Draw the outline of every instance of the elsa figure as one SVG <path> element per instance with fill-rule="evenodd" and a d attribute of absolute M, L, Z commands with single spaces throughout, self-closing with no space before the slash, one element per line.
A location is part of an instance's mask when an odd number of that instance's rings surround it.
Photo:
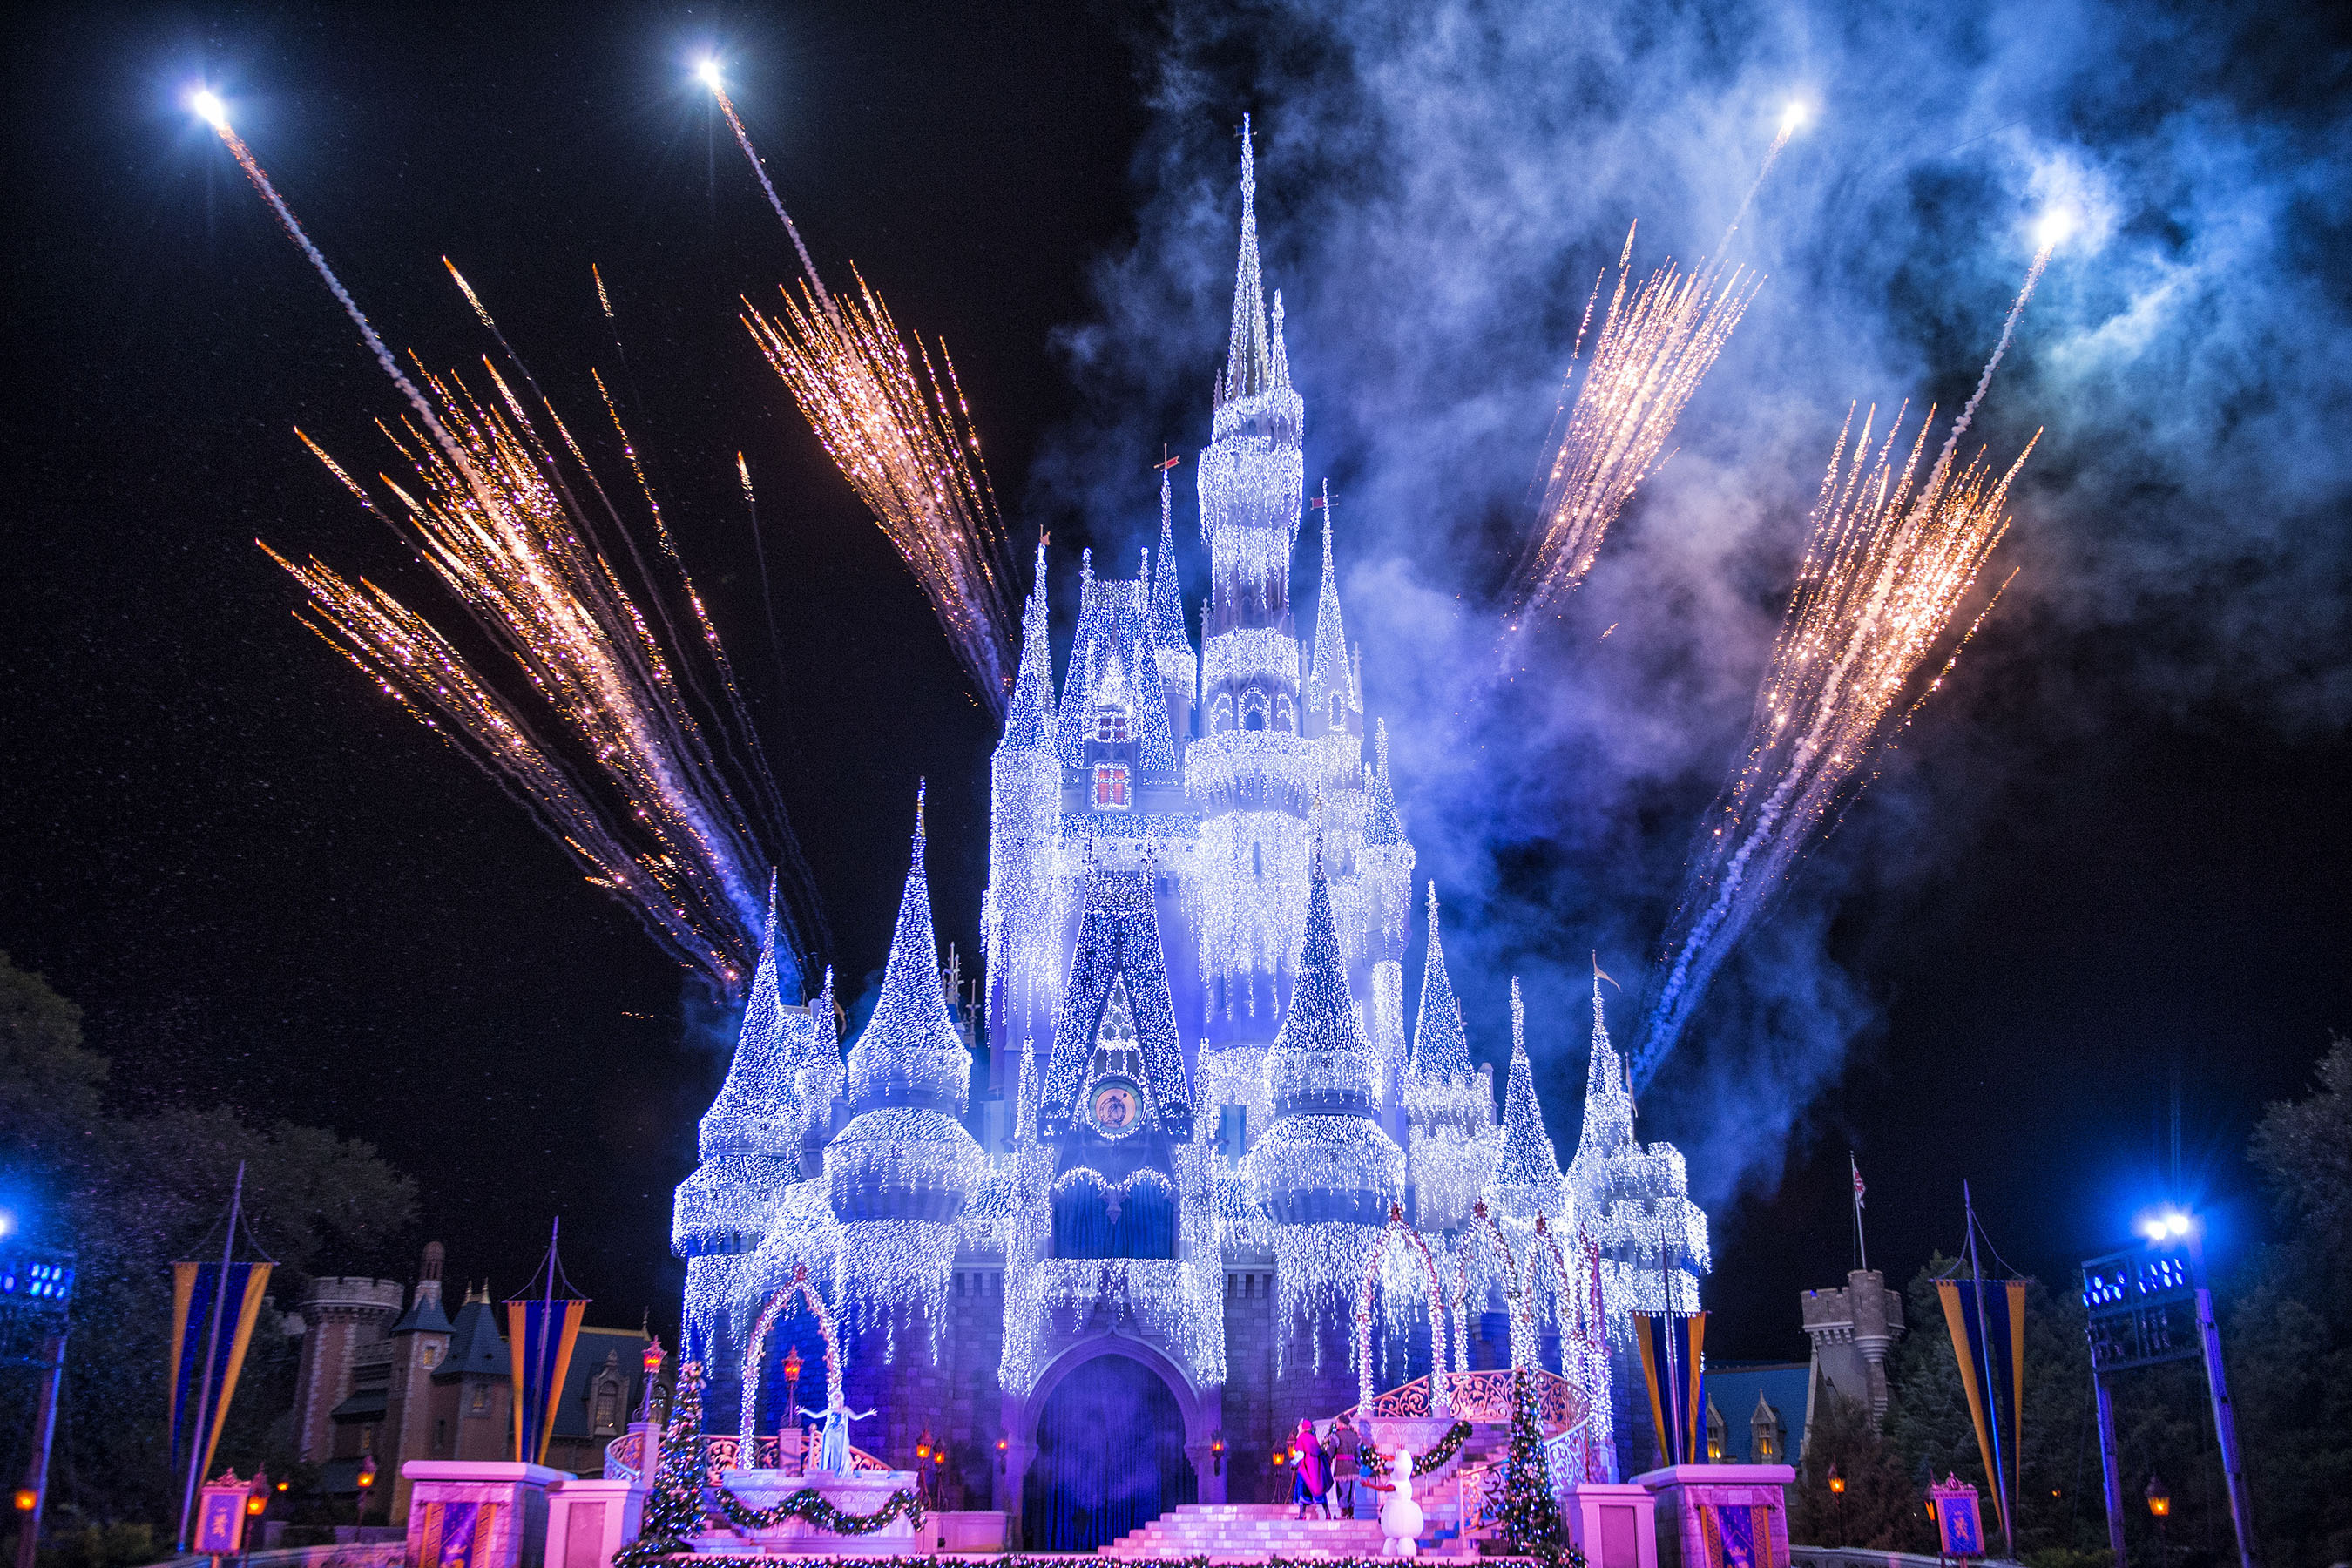
<path fill-rule="evenodd" d="M 800 1414 L 809 1417 L 822 1419 L 824 1423 L 816 1460 L 811 1470 L 845 1475 L 852 1469 L 848 1426 L 849 1422 L 871 1417 L 877 1412 L 871 1409 L 862 1413 L 851 1412 L 844 1400 L 837 1396 L 822 1411 L 802 1407 Z"/>

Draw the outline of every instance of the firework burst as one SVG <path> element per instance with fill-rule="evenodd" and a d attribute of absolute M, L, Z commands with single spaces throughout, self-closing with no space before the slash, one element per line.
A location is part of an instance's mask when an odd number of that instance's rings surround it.
<path fill-rule="evenodd" d="M 966 401 L 943 341 L 936 362 L 918 336 L 911 350 L 879 295 L 854 270 L 855 292 L 836 295 L 823 283 L 712 62 L 704 62 L 697 73 L 709 89 L 793 245 L 803 273 L 797 294 L 787 286 L 781 310 L 770 315 L 746 306 L 742 319 L 832 459 L 917 578 L 982 700 L 996 718 L 1003 718 L 1012 685 L 1015 598 L 1007 541 Z"/>
<path fill-rule="evenodd" d="M 1868 784 L 1874 761 L 1941 683 L 1992 604 L 1988 602 L 1949 647 L 1933 678 L 1919 681 L 2007 529 L 2009 491 L 2040 435 L 2004 469 L 1994 468 L 1981 451 L 1963 464 L 1957 451 L 2052 253 L 2047 246 L 2037 255 L 1992 355 L 1924 479 L 1918 474 L 1935 417 L 1932 408 L 1903 452 L 1901 409 L 1874 449 L 1872 410 L 1855 433 L 1851 410 L 1832 457 L 1811 521 L 1808 543 L 1743 744 L 1741 762 L 1703 823 L 1681 903 L 1665 936 L 1666 965 L 1654 993 L 1633 1077 L 1646 1082 L 1673 1046 L 1726 955 L 1781 886 L 1822 825 Z"/>
<path fill-rule="evenodd" d="M 537 414 L 486 361 L 481 396 L 457 376 L 410 375 L 393 356 L 218 107 L 206 94 L 196 105 L 348 313 L 414 413 L 387 433 L 410 479 L 381 478 L 382 500 L 299 430 L 302 441 L 360 501 L 399 531 L 486 634 L 519 664 L 533 697 L 519 705 L 481 675 L 446 635 L 377 584 L 345 578 L 314 558 L 299 564 L 262 545 L 311 595 L 301 621 L 525 805 L 598 885 L 619 896 L 667 950 L 731 995 L 751 971 L 761 932 L 760 827 L 795 870 L 799 858 L 709 618 L 684 570 L 632 444 L 614 427 L 728 704 L 716 726 L 723 748 L 749 758 L 750 812 L 730 787 L 677 672 L 689 664 L 671 656 L 604 553 L 574 481 L 626 532 L 579 443 L 542 398 Z M 789 955 L 804 960 L 809 947 L 782 910 Z M 495 336 L 496 322 L 459 277 L 458 286 Z M 658 593 L 646 595 L 667 625 Z"/>
<path fill-rule="evenodd" d="M 1583 581 L 1609 529 L 1639 485 L 1656 468 L 1677 420 L 1750 304 L 1762 279 L 1747 269 L 1713 262 L 1686 274 L 1667 263 L 1635 286 L 1629 269 L 1634 233 L 1629 229 L 1613 290 L 1549 471 L 1537 529 L 1512 582 L 1513 611 L 1507 620 L 1503 652 L 1507 662 L 1519 634 Z M 1580 358 L 1600 290 L 1597 283 L 1577 338 L 1576 353 Z"/>

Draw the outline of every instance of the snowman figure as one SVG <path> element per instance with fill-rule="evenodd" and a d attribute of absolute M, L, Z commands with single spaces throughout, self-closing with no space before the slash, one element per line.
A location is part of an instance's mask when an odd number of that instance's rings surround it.
<path fill-rule="evenodd" d="M 1381 1552 L 1384 1556 L 1416 1557 L 1417 1539 L 1424 1525 L 1423 1511 L 1414 1498 L 1412 1488 L 1413 1456 L 1402 1447 L 1391 1456 L 1385 1479 L 1375 1489 L 1386 1493 L 1379 1515 L 1383 1539 Z"/>

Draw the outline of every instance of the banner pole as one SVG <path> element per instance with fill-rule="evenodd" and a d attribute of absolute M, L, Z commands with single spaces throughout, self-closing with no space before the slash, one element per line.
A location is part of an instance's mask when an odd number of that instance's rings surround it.
<path fill-rule="evenodd" d="M 178 1535 L 178 1550 L 184 1555 L 188 1546 L 191 1518 L 207 1446 L 211 1381 L 217 1356 L 222 1317 L 225 1313 L 228 1278 L 233 1260 L 236 1234 L 241 1213 L 241 1194 L 247 1163 L 240 1161 L 235 1181 L 213 1310 L 206 1337 L 205 1358 L 198 1370 L 197 1398 Z"/>
<path fill-rule="evenodd" d="M 2002 1451 L 1999 1405 L 1993 1397 L 1996 1388 L 1996 1374 L 1990 1346 L 1989 1323 L 1985 1315 L 1982 1275 L 1977 1248 L 1977 1229 L 1969 1182 L 1963 1178 L 1964 1203 L 1971 1286 L 1977 1308 L 1979 1373 L 1985 1384 L 1987 1401 L 1987 1428 L 1990 1435 L 1994 1473 L 1990 1479 L 2003 1523 L 2005 1549 L 2011 1559 L 2015 1558 L 2010 1492 L 2003 1477 L 2010 1466 Z"/>

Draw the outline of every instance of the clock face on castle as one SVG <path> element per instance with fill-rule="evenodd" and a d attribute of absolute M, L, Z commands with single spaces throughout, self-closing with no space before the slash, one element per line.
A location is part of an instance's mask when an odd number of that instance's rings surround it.
<path fill-rule="evenodd" d="M 1138 1092 L 1132 1086 L 1118 1082 L 1108 1082 L 1098 1086 L 1090 1103 L 1090 1118 L 1096 1129 L 1106 1136 L 1119 1137 L 1135 1131 L 1139 1122 Z"/>

